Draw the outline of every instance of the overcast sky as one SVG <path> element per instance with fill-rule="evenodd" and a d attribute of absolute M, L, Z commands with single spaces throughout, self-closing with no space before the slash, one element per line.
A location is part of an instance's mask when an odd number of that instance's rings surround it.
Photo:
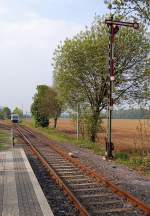
<path fill-rule="evenodd" d="M 24 112 L 29 111 L 33 96 L 37 85 L 42 84 L 52 85 L 52 68 L 51 66 L 53 53 L 59 42 L 64 40 L 66 37 L 70 37 L 72 36 L 91 23 L 95 14 L 103 15 L 107 10 L 102 0 L 0 0 L 0 76 L 0 106 L 8 106 L 12 109 L 17 106 L 21 108 L 23 107 Z"/>

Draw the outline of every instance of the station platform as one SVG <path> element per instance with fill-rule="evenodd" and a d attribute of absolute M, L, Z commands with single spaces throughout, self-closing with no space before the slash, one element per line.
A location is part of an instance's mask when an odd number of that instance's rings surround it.
<path fill-rule="evenodd" d="M 30 165 L 25 153 L 23 149 L 13 149 L 5 152 L 0 152 L 0 215 L 3 216 L 54 216 L 43 192 Z"/>

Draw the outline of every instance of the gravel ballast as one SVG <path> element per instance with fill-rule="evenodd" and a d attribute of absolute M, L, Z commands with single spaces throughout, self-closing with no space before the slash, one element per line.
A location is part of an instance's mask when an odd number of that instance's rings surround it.
<path fill-rule="evenodd" d="M 67 199 L 64 195 L 62 191 L 58 188 L 50 178 L 40 162 L 36 157 L 31 154 L 28 154 L 27 152 L 28 159 L 33 170 L 44 193 L 51 208 L 55 216 L 77 216 L 76 210 L 73 205 L 70 204 Z"/>
<path fill-rule="evenodd" d="M 94 154 L 91 150 L 81 148 L 75 145 L 66 143 L 61 143 L 54 141 L 50 141 L 49 139 L 42 135 L 38 133 L 36 133 L 37 137 L 43 141 L 44 139 L 45 144 L 49 144 L 48 143 L 59 146 L 61 148 L 69 154 L 70 152 L 77 157 L 80 161 L 96 170 L 99 174 L 110 180 L 116 185 L 122 189 L 130 193 L 135 196 L 142 201 L 147 204 L 150 205 L 150 177 L 149 177 L 142 175 L 136 171 L 128 168 L 128 167 L 115 163 L 115 161 L 108 161 L 104 160 L 102 156 Z"/>

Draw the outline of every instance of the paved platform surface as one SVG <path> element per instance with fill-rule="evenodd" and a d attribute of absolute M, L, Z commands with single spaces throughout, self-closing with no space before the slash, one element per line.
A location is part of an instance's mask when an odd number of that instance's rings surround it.
<path fill-rule="evenodd" d="M 0 152 L 0 216 L 54 216 L 51 210 L 39 184 L 36 178 L 30 165 L 23 149 L 13 149 L 13 150 L 2 152 Z"/>

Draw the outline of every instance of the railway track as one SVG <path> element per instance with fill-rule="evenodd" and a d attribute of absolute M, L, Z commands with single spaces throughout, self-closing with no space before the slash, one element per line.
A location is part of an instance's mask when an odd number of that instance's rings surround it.
<path fill-rule="evenodd" d="M 111 216 L 109 215 L 117 216 L 121 215 L 122 216 L 126 215 L 130 216 L 141 215 L 141 216 L 145 215 L 150 216 L 150 208 L 133 196 L 128 193 L 121 190 L 119 188 L 103 177 L 99 175 L 93 170 L 86 166 L 80 163 L 78 159 L 71 157 L 62 150 L 55 146 L 50 144 L 46 144 L 40 139 L 31 131 L 29 129 L 18 126 L 16 128 L 19 133 L 22 137 L 25 142 L 29 145 L 33 152 L 39 159 L 43 164 L 51 177 L 61 189 L 68 198 L 70 202 L 74 204 L 78 210 L 78 214 L 84 216 Z"/>

